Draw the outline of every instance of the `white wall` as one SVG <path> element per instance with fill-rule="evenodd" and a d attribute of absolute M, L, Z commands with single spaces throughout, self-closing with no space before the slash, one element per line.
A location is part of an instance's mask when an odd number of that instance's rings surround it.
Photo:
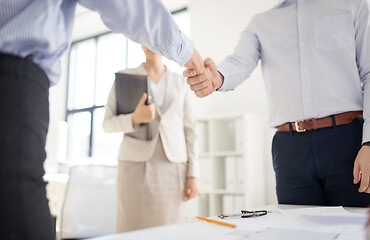
<path fill-rule="evenodd" d="M 203 57 L 212 57 L 217 64 L 232 52 L 238 41 L 239 35 L 246 26 L 252 17 L 257 13 L 264 11 L 273 7 L 277 0 L 265 0 L 261 1 L 249 0 L 190 0 L 189 8 L 192 22 L 191 28 L 192 32 L 192 39 L 195 41 L 196 47 Z M 260 68 L 259 66 L 254 72 L 251 77 L 239 86 L 235 91 L 226 93 L 216 93 L 204 99 L 197 99 L 197 109 L 198 115 L 210 115 L 214 114 L 250 111 L 262 116 L 265 122 L 265 159 L 256 159 L 256 161 L 265 160 L 265 168 L 266 182 L 267 204 L 276 202 L 274 173 L 272 168 L 271 153 L 271 139 L 274 132 L 267 126 L 268 116 L 268 111 L 266 95 Z"/>
<path fill-rule="evenodd" d="M 170 10 L 175 10 L 187 6 L 190 10 L 192 25 L 192 37 L 194 40 L 197 48 L 203 57 L 212 57 L 217 63 L 223 59 L 232 52 L 238 40 L 240 33 L 250 20 L 252 16 L 273 6 L 276 0 L 264 0 L 262 1 L 250 0 L 165 0 L 163 1 Z M 259 67 L 254 72 L 252 76 L 234 91 L 227 93 L 216 93 L 204 99 L 196 99 L 197 105 L 197 112 L 199 116 L 228 113 L 251 111 L 263 117 L 266 122 L 268 113 L 266 95 Z M 72 39 L 73 41 L 105 32 L 108 30 L 102 23 L 98 15 L 82 8 L 77 9 Z M 58 121 L 65 119 L 67 78 L 67 54 L 64 55 L 63 62 L 63 75 L 58 85 L 50 89 L 50 101 L 51 127 Z M 274 176 L 271 164 L 271 156 L 270 152 L 272 131 L 267 126 L 265 122 L 266 147 L 265 158 L 260 160 L 266 161 L 266 169 L 266 188 L 268 203 L 272 203 L 276 201 Z"/>
<path fill-rule="evenodd" d="M 255 1 L 247 0 L 191 0 L 189 6 L 192 23 L 192 37 L 195 42 L 197 48 L 203 57 L 212 57 L 217 64 L 232 52 L 238 41 L 239 35 L 246 26 L 253 15 L 266 9 L 271 8 L 273 4 L 274 0 Z M 250 79 L 237 88 L 233 93 L 217 93 L 204 101 L 200 101 L 207 104 L 201 104 L 200 112 L 212 113 L 216 111 L 229 112 L 233 112 L 247 109 L 256 113 L 267 115 L 267 100 L 259 67 L 257 68 Z"/>

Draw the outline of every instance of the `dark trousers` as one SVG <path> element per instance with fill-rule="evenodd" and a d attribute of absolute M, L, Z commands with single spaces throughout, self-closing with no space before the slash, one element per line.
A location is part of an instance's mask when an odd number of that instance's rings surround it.
<path fill-rule="evenodd" d="M 47 77 L 41 69 L 28 60 L 8 55 L 0 54 L 0 179 L 0 238 L 5 240 L 16 239 L 24 240 L 31 239 L 40 239 L 50 240 L 55 239 L 55 232 L 49 210 L 46 196 L 45 183 L 42 178 L 44 174 L 43 165 L 46 156 L 45 149 L 45 144 L 49 121 L 49 104 L 48 100 L 49 82 Z"/>
<path fill-rule="evenodd" d="M 299 133 L 295 132 L 276 132 L 273 140 L 272 147 L 273 163 L 276 176 L 276 188 L 279 204 L 286 204 L 318 205 L 339 206 L 364 207 L 370 205 L 370 194 L 357 192 L 360 184 L 353 185 L 353 169 L 356 156 L 361 147 L 363 119 L 355 119 L 351 124 L 344 125 Z"/>

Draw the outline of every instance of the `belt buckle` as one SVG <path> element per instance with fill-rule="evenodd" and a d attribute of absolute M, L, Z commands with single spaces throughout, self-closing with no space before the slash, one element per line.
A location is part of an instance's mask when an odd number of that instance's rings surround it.
<path fill-rule="evenodd" d="M 299 129 L 299 127 L 298 123 L 303 122 L 305 121 L 298 121 L 293 124 L 295 124 L 296 132 L 304 132 L 307 130 L 305 129 Z"/>

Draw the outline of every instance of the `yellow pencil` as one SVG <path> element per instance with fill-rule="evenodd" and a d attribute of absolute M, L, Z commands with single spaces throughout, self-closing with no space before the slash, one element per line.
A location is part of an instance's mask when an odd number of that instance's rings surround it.
<path fill-rule="evenodd" d="M 229 227 L 235 228 L 237 226 L 234 224 L 227 223 L 219 221 L 218 221 L 211 219 L 201 217 L 197 216 L 196 218 L 202 220 L 213 223 L 218 224 Z"/>

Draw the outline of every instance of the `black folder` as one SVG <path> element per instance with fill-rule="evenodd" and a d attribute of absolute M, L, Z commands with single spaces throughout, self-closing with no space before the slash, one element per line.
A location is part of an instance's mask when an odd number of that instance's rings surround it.
<path fill-rule="evenodd" d="M 150 80 L 149 76 L 143 75 L 120 73 L 116 73 L 115 86 L 117 109 L 117 115 L 122 114 L 128 114 L 134 112 L 136 107 L 144 93 L 147 93 L 148 99 L 147 97 L 146 103 L 148 106 L 151 102 L 152 96 L 150 89 Z M 149 123 L 141 124 L 135 132 L 124 134 L 126 135 L 135 138 L 143 140 L 152 140 L 152 124 L 150 121 Z"/>

